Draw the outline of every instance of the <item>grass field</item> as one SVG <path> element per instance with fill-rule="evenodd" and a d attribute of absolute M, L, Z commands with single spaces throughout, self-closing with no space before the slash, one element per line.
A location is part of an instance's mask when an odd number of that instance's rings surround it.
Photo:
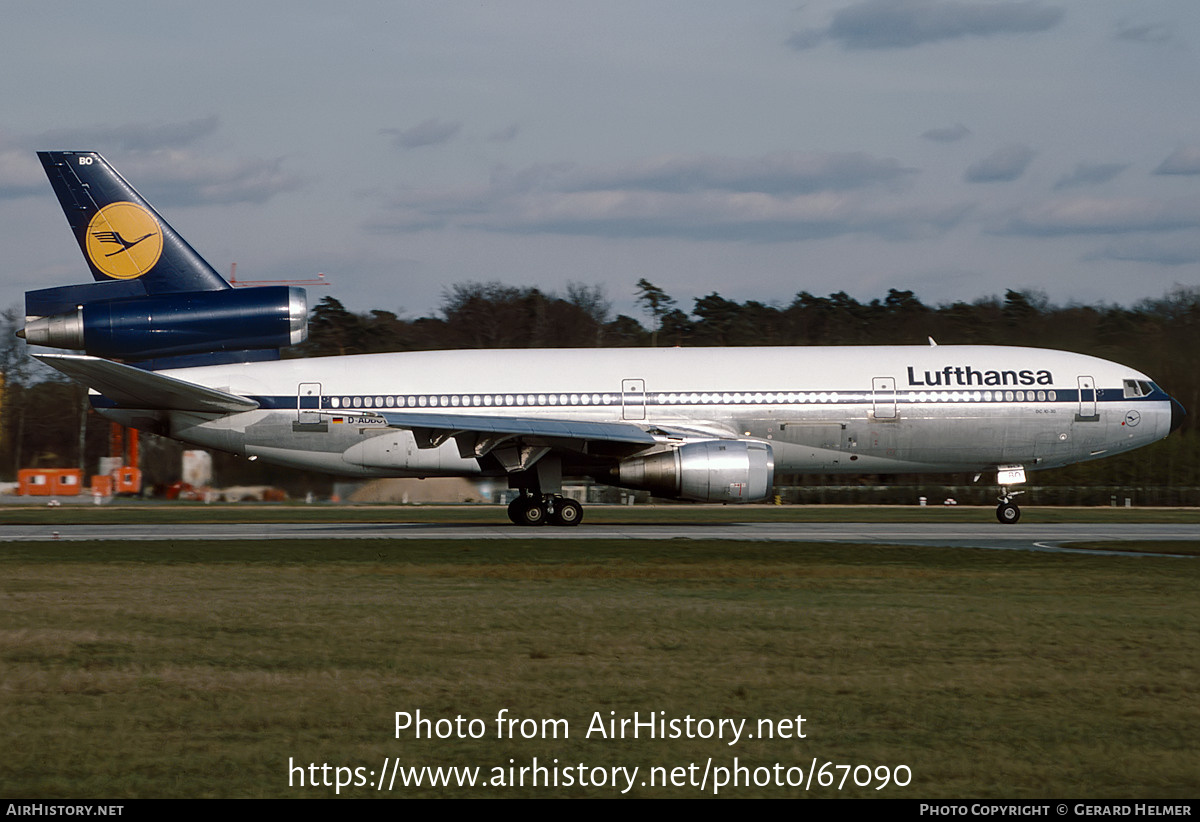
<path fill-rule="evenodd" d="M 230 797 L 335 795 L 335 788 L 299 786 L 288 762 L 381 771 L 387 756 L 411 765 L 477 766 L 494 781 L 493 766 L 584 766 L 590 780 L 600 768 L 639 767 L 632 796 L 697 796 L 697 786 L 642 787 L 655 766 L 698 780 L 711 760 L 705 793 L 711 795 L 717 766 L 781 767 L 784 779 L 822 767 L 870 765 L 868 786 L 820 787 L 725 787 L 722 796 L 1049 797 L 1194 797 L 1200 789 L 1200 576 L 1195 559 L 1081 556 L 958 549 L 686 541 L 550 543 L 531 540 L 492 542 L 21 543 L 0 546 L 0 721 L 7 751 L 0 761 L 0 789 L 6 797 Z M 803 739 L 607 739 L 584 736 L 593 718 L 632 718 L 634 711 L 669 718 L 745 718 L 752 733 L 759 719 L 805 718 Z M 622 787 L 566 785 L 557 787 L 395 788 L 384 796 L 620 796 Z M 480 718 L 486 730 L 481 740 L 396 738 L 395 711 L 430 718 Z M 495 717 L 504 708 L 515 718 L 568 720 L 569 738 L 497 739 Z M 878 768 L 911 768 L 911 784 L 874 790 Z M 341 789 L 342 796 L 380 795 L 361 785 Z"/>

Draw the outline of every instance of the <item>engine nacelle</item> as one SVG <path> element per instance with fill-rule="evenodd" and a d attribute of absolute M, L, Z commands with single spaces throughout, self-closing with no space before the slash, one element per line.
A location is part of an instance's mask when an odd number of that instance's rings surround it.
<path fill-rule="evenodd" d="M 620 486 L 649 491 L 656 496 L 706 502 L 745 503 L 765 499 L 771 492 L 774 476 L 774 461 L 772 449 L 767 443 L 727 440 L 714 440 L 686 444 L 671 450 L 622 461 L 614 471 L 615 479 Z"/>
<path fill-rule="evenodd" d="M 85 351 L 89 354 L 108 358 L 138 360 L 211 352 L 277 348 L 298 344 L 306 339 L 308 311 L 305 289 L 285 286 L 272 286 L 238 290 L 200 291 L 87 302 L 66 313 L 28 319 L 23 335 L 30 344 Z"/>

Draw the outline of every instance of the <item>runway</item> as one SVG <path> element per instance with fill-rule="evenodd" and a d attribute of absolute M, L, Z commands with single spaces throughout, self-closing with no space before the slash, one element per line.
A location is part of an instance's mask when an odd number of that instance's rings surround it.
<path fill-rule="evenodd" d="M 1022 524 L 1006 526 L 997 523 L 961 524 L 883 523 L 741 523 L 690 525 L 667 524 L 611 525 L 583 525 L 573 528 L 522 528 L 510 525 L 437 523 L 261 523 L 227 524 L 7 526 L 0 533 L 0 543 L 55 540 L 88 541 L 355 539 L 366 540 L 558 540 L 580 542 L 595 540 L 717 540 L 741 541 L 865 543 L 1015 550 L 1080 552 L 1061 545 L 1080 542 L 1112 542 L 1112 550 L 1088 550 L 1087 553 L 1132 556 L 1173 556 L 1177 555 L 1122 552 L 1122 541 L 1200 541 L 1200 531 L 1195 524 Z"/>

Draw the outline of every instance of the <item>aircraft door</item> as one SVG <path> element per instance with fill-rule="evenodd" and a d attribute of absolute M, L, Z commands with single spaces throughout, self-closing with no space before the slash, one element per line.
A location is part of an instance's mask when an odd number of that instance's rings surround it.
<path fill-rule="evenodd" d="M 895 419 L 897 415 L 896 386 L 894 377 L 874 377 L 872 381 L 873 392 L 872 396 L 873 408 L 873 415 L 875 419 Z"/>
<path fill-rule="evenodd" d="M 646 416 L 646 404 L 645 383 L 644 379 L 623 379 L 621 384 L 622 398 L 622 420 L 644 420 Z"/>
<path fill-rule="evenodd" d="M 315 423 L 320 422 L 320 414 L 322 391 L 320 383 L 299 383 L 297 397 L 297 423 Z"/>
<path fill-rule="evenodd" d="M 1079 406 L 1076 421 L 1098 421 L 1099 417 L 1097 409 L 1097 393 L 1095 379 L 1090 376 L 1079 376 L 1077 379 L 1079 391 Z"/>

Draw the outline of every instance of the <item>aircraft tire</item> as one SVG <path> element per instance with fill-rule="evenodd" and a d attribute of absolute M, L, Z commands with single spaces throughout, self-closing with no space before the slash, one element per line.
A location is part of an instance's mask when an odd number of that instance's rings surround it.
<path fill-rule="evenodd" d="M 577 526 L 583 519 L 583 507 L 574 500 L 566 498 L 560 498 L 555 501 L 555 510 L 552 516 L 552 523 L 557 526 Z"/>
<path fill-rule="evenodd" d="M 1021 515 L 1019 507 L 1014 503 L 1001 503 L 997 509 L 997 518 L 1000 523 L 1005 524 L 1014 524 L 1019 521 Z"/>
<path fill-rule="evenodd" d="M 523 524 L 520 518 L 520 507 L 526 503 L 525 497 L 518 496 L 509 503 L 507 507 L 507 516 L 513 524 L 519 525 Z"/>
<path fill-rule="evenodd" d="M 549 518 L 549 512 L 544 502 L 528 498 L 521 498 L 521 505 L 515 508 L 516 517 L 514 521 L 517 525 L 533 527 L 545 525 Z"/>

